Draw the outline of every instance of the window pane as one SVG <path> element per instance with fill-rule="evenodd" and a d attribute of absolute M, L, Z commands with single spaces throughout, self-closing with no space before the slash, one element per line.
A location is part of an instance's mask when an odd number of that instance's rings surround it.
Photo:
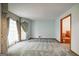
<path fill-rule="evenodd" d="M 16 21 L 14 21 L 14 20 L 10 18 L 9 27 L 9 32 L 8 37 L 9 45 L 11 45 L 18 41 L 19 41 L 17 28 Z"/>
<path fill-rule="evenodd" d="M 21 40 L 25 40 L 26 38 L 26 31 L 25 33 L 22 27 L 21 28 Z"/>

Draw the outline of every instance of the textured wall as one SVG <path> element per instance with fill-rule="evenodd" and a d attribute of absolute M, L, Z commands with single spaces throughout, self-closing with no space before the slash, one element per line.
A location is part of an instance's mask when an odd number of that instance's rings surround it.
<path fill-rule="evenodd" d="M 8 35 L 7 31 L 8 33 L 8 28 L 7 24 L 8 26 L 7 16 L 8 4 L 1 4 L 1 53 L 6 53 L 7 51 L 7 33 Z"/>
<path fill-rule="evenodd" d="M 0 4 L 0 54 L 1 52 L 1 2 Z"/>

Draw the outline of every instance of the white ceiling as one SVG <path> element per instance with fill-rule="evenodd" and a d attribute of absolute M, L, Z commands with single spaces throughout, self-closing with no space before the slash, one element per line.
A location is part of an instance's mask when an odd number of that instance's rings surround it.
<path fill-rule="evenodd" d="M 38 4 L 32 3 L 12 3 L 8 4 L 9 6 L 9 11 L 10 11 L 19 16 L 22 17 L 28 18 L 34 20 L 47 20 L 56 19 L 56 17 L 57 17 L 71 8 L 74 4 L 70 3 L 62 3 L 64 4 L 60 3 L 50 3 L 52 4 L 48 3 L 42 3 L 44 4 L 40 3 L 36 3 Z"/>

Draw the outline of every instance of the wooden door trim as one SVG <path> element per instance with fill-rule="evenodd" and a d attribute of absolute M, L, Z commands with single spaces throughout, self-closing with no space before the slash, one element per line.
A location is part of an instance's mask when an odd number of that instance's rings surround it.
<path fill-rule="evenodd" d="M 71 25 L 71 19 L 72 21 L 71 17 L 72 19 L 71 14 L 68 15 L 64 17 L 65 18 L 60 19 L 60 42 L 63 43 L 62 38 L 62 21 L 68 17 L 70 17 L 70 49 L 71 47 L 71 28 L 72 30 Z"/>

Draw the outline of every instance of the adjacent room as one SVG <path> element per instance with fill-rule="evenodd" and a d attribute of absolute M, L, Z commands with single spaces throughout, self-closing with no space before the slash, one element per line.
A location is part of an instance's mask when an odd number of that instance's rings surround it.
<path fill-rule="evenodd" d="M 61 42 L 62 43 L 68 44 L 68 47 L 70 47 L 71 41 L 71 15 L 69 15 L 67 16 L 60 20 L 62 21 L 60 21 L 61 27 L 60 25 L 61 29 L 60 28 L 61 32 L 60 34 L 62 36 L 60 38 L 62 39 L 60 40 Z"/>
<path fill-rule="evenodd" d="M 0 33 L 1 31 L 0 36 L 0 54 L 1 56 L 5 55 L 6 56 L 78 56 L 79 54 L 79 26 L 78 28 L 79 22 L 79 4 L 75 3 L 1 3 L 0 6 Z"/>

